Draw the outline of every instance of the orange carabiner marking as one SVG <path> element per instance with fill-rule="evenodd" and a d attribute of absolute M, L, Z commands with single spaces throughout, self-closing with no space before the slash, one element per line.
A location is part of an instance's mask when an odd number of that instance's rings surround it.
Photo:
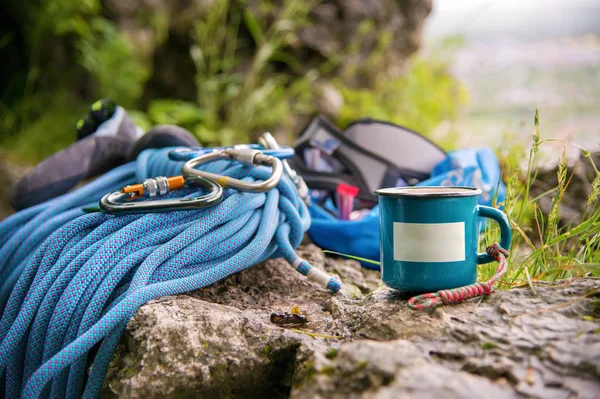
<path fill-rule="evenodd" d="M 183 188 L 185 184 L 185 178 L 182 176 L 175 176 L 167 178 L 167 181 L 169 189 L 170 190 L 175 190 Z"/>
<path fill-rule="evenodd" d="M 125 193 L 134 194 L 130 197 L 126 200 L 132 200 L 140 198 L 144 196 L 144 184 L 135 184 L 133 185 L 128 185 L 121 190 Z M 169 190 L 175 190 L 183 188 L 185 185 L 185 177 L 181 176 L 174 176 L 167 178 L 167 184 Z"/>
<path fill-rule="evenodd" d="M 222 176 L 217 180 L 217 184 L 221 185 L 224 188 L 226 188 L 228 183 L 227 183 L 229 176 Z"/>
<path fill-rule="evenodd" d="M 124 193 L 135 194 L 129 198 L 127 200 L 131 200 L 139 198 L 143 196 L 144 194 L 144 189 L 143 184 L 136 184 L 132 185 L 128 185 L 122 189 Z"/>

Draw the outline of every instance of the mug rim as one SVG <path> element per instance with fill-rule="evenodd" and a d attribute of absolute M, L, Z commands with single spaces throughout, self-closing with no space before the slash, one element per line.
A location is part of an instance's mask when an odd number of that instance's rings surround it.
<path fill-rule="evenodd" d="M 380 196 L 397 197 L 426 197 L 430 198 L 449 197 L 467 197 L 480 195 L 483 191 L 477 187 L 455 186 L 414 186 L 410 187 L 396 187 L 379 189 L 373 193 Z M 447 192 L 432 192 L 432 189 L 442 189 Z"/>

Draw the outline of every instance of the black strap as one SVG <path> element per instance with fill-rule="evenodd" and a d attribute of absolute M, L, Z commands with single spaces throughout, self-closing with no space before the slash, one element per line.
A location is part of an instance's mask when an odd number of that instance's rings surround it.
<path fill-rule="evenodd" d="M 347 139 L 339 129 L 323 116 L 320 115 L 309 123 L 302 131 L 297 141 L 296 156 L 291 162 L 292 166 L 305 180 L 309 188 L 327 190 L 334 193 L 339 183 L 348 184 L 359 188 L 358 198 L 364 201 L 376 203 L 378 198 L 372 193 L 383 186 L 394 186 L 399 179 L 403 179 L 408 183 L 415 183 L 429 177 L 421 173 L 409 170 L 401 170 L 396 166 L 385 159 L 359 146 Z M 310 169 L 304 163 L 303 155 L 306 148 L 317 148 L 323 153 L 333 157 L 343 166 L 345 173 L 339 173 L 321 172 Z"/>

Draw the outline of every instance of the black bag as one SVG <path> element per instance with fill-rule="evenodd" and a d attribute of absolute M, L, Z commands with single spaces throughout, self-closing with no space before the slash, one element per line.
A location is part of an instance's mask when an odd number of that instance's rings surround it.
<path fill-rule="evenodd" d="M 358 207 L 370 207 L 376 203 L 377 199 L 373 192 L 380 188 L 413 185 L 429 177 L 434 166 L 447 157 L 446 153 L 438 146 L 418 133 L 401 126 L 368 118 L 357 120 L 342 131 L 322 115 L 311 121 L 309 125 L 302 131 L 296 143 L 296 155 L 289 163 L 304 179 L 310 189 L 317 190 L 324 190 L 331 194 L 335 193 L 340 184 L 354 186 L 359 189 L 357 197 L 360 203 Z"/>

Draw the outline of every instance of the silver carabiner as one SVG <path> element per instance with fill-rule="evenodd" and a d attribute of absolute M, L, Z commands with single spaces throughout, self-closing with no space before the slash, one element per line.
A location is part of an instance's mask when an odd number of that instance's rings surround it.
<path fill-rule="evenodd" d="M 309 194 L 309 190 L 304 180 L 289 164 L 286 159 L 282 161 L 285 172 L 295 185 L 298 191 L 301 198 L 302 198 L 306 205 L 310 205 L 311 199 Z M 259 138 L 259 142 L 263 147 L 274 150 L 281 148 L 274 137 L 268 132 L 266 132 Z"/>
<path fill-rule="evenodd" d="M 240 191 L 257 192 L 266 192 L 276 187 L 280 180 L 283 172 L 283 168 L 281 160 L 273 156 L 263 154 L 261 151 L 253 149 L 242 149 L 228 148 L 221 150 L 206 154 L 190 160 L 185 163 L 182 168 L 182 173 L 186 178 L 195 177 L 201 177 L 215 181 L 221 186 L 225 188 L 229 187 L 234 188 Z M 220 159 L 227 160 L 237 160 L 246 165 L 263 165 L 272 167 L 272 172 L 270 177 L 262 182 L 250 183 L 226 176 L 195 169 L 197 166 Z"/>
<path fill-rule="evenodd" d="M 106 213 L 119 215 L 187 210 L 194 210 L 212 206 L 218 204 L 223 196 L 223 189 L 220 185 L 209 179 L 193 176 L 189 177 L 176 176 L 172 177 L 159 177 L 146 179 L 143 183 L 127 186 L 120 190 L 106 194 L 100 201 L 99 205 L 101 210 Z M 208 188 L 210 193 L 198 197 L 148 201 L 132 201 L 143 197 L 150 199 L 167 194 L 170 191 L 179 189 L 184 187 L 188 183 Z"/>

